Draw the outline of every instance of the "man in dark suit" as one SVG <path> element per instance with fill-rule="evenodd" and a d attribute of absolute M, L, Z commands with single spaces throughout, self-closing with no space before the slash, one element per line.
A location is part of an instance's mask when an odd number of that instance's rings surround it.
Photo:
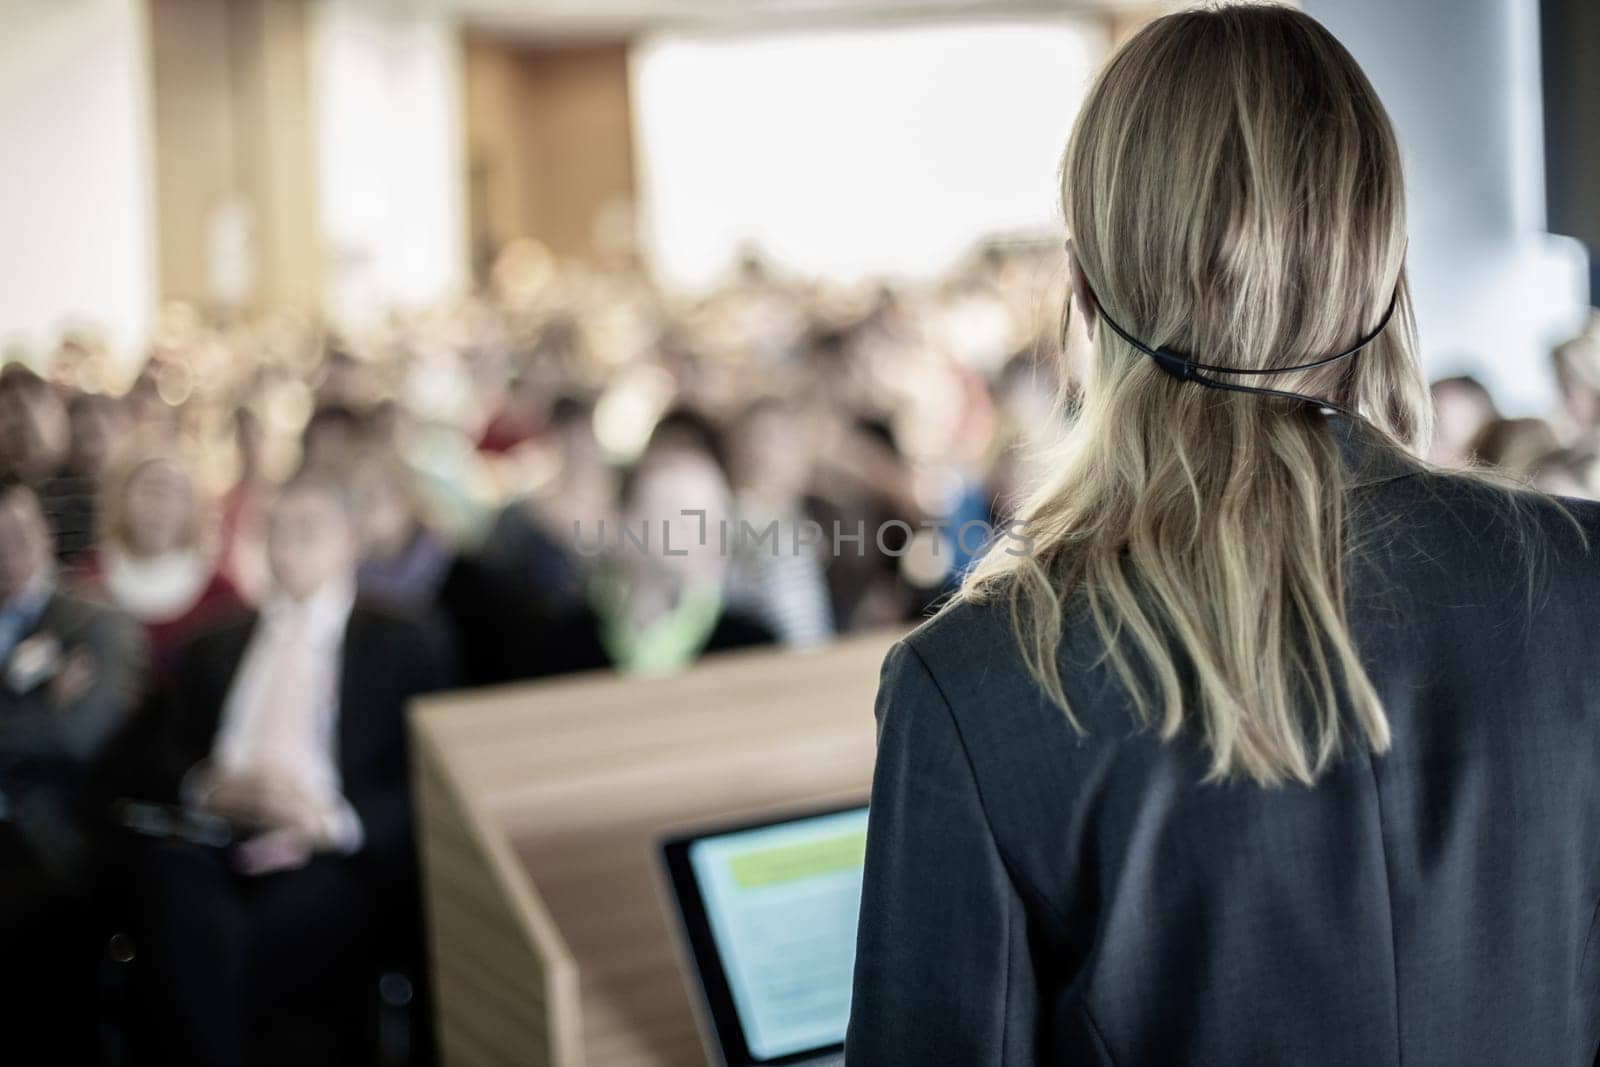
<path fill-rule="evenodd" d="M 266 545 L 276 588 L 259 613 L 197 639 L 187 651 L 171 703 L 168 755 L 170 791 L 190 807 L 228 821 L 239 843 L 224 849 L 168 844 L 151 851 L 143 878 L 137 935 L 153 1043 L 160 1063 L 361 1062 L 370 1033 L 360 1025 L 381 961 L 421 953 L 404 716 L 409 698 L 444 685 L 444 660 L 424 625 L 355 600 L 358 537 L 344 486 L 323 474 L 303 473 L 285 486 L 270 516 Z"/>
<path fill-rule="evenodd" d="M 92 1018 L 96 928 L 90 906 L 97 850 L 92 847 L 98 822 L 87 798 L 102 753 L 135 704 L 144 665 L 141 630 L 130 619 L 110 609 L 60 591 L 55 578 L 54 543 L 35 491 L 16 478 L 0 478 L 0 955 L 0 1001 L 17 1026 L 47 1028 L 57 1042 L 93 1033 L 80 1022 Z M 57 1044 L 57 1053 L 71 1063 L 74 1053 Z"/>

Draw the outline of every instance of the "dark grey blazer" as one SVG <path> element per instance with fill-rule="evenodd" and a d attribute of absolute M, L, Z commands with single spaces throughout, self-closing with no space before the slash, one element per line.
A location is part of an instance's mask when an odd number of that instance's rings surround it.
<path fill-rule="evenodd" d="M 38 860 L 56 876 L 69 882 L 83 877 L 89 857 L 85 827 L 92 825 L 89 784 L 116 735 L 134 711 L 147 665 L 144 631 L 134 620 L 109 606 L 60 590 L 53 592 L 26 638 L 46 638 L 58 650 L 53 665 L 35 677 L 13 678 L 14 651 L 0 666 L 0 794 L 5 812 L 0 818 L 15 823 Z M 84 653 L 93 667 L 88 685 L 71 699 L 59 703 L 50 683 L 73 653 Z"/>
<path fill-rule="evenodd" d="M 59 590 L 52 592 L 34 625 L 22 636 L 23 640 L 50 634 L 63 657 L 79 650 L 87 654 L 93 664 L 92 683 L 71 702 L 61 707 L 51 701 L 48 682 L 55 669 L 18 691 L 9 678 L 10 658 L 0 665 L 0 741 L 0 768 L 69 765 L 82 769 L 92 763 L 132 710 L 143 682 L 146 652 L 144 633 L 127 615 L 102 603 Z"/>
<path fill-rule="evenodd" d="M 1339 423 L 1368 547 L 1347 569 L 1348 612 L 1364 659 L 1392 720 L 1393 750 L 1380 757 L 1356 749 L 1313 788 L 1202 784 L 1207 756 L 1191 738 L 1168 743 L 1136 730 L 1090 625 L 1068 622 L 1062 653 L 1064 684 L 1089 734 L 1081 741 L 1024 672 L 1003 606 L 958 606 L 919 628 L 888 655 L 878 700 L 879 741 L 847 1058 L 852 1067 L 894 1064 L 1530 1065 L 1591 1064 L 1600 1034 L 1600 504 L 1570 503 L 1571 520 L 1546 501 L 1525 503 L 1520 524 L 1509 493 L 1414 470 L 1398 457 L 1355 445 Z"/>

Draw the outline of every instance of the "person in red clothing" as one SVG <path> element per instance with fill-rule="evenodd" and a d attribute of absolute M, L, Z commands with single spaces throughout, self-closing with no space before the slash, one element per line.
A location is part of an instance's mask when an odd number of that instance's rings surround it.
<path fill-rule="evenodd" d="M 541 328 L 530 349 L 518 364 L 498 407 L 480 434 L 478 452 L 496 455 L 512 453 L 530 442 L 541 439 L 549 427 L 553 404 L 562 382 L 570 377 L 572 368 L 581 361 L 584 346 L 582 331 L 577 322 L 566 316 L 557 316 Z"/>
<path fill-rule="evenodd" d="M 84 581 L 97 593 L 141 622 L 147 634 L 152 667 L 151 684 L 159 689 L 168 680 L 182 646 L 198 631 L 243 609 L 243 601 L 233 582 L 221 571 L 205 543 L 204 511 L 190 466 L 174 453 L 154 452 L 138 456 L 110 476 L 103 492 L 101 538 L 85 568 Z"/>

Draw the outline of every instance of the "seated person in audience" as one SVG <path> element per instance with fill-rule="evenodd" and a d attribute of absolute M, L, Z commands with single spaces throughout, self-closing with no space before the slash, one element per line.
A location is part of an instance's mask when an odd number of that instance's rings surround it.
<path fill-rule="evenodd" d="M 442 659 L 422 624 L 356 600 L 354 579 L 361 540 L 347 488 L 323 471 L 304 470 L 283 488 L 268 519 L 267 550 L 275 587 L 257 616 L 198 638 L 186 649 L 171 707 L 171 790 L 187 805 L 228 821 L 240 842 L 226 849 L 164 843 L 148 854 L 139 895 L 136 934 L 153 1062 L 168 1065 L 359 1063 L 369 1058 L 371 1029 L 362 1025 L 382 960 L 421 957 L 404 714 L 411 697 L 444 685 Z"/>
<path fill-rule="evenodd" d="M 80 1041 L 93 1032 L 81 1016 L 93 1006 L 97 941 L 104 936 L 91 906 L 98 859 L 94 780 L 103 751 L 131 711 L 142 681 L 143 655 L 138 627 L 120 614 L 64 591 L 58 584 L 50 530 L 32 489 L 10 477 L 0 481 L 0 962 L 0 1000 L 7 1023 L 7 1043 L 19 1047 L 51 1047 L 57 1063 L 79 1062 Z M 50 1045 L 30 1045 L 27 1036 L 42 1036 Z"/>
<path fill-rule="evenodd" d="M 379 390 L 372 365 L 358 356 L 339 338 L 329 338 L 323 348 L 321 362 L 316 373 L 313 388 L 314 403 L 318 410 L 334 407 L 357 411 L 369 409 L 375 401 Z"/>
<path fill-rule="evenodd" d="M 1581 449 L 1600 449 L 1600 308 L 1591 308 L 1590 316 L 1583 331 L 1555 348 L 1552 353 L 1552 361 L 1560 397 L 1560 407 L 1555 420 L 1564 440 L 1569 446 Z"/>
<path fill-rule="evenodd" d="M 123 399 L 105 394 L 84 392 L 74 395 L 68 406 L 70 425 L 70 448 L 66 463 L 67 470 L 74 475 L 96 481 L 115 465 L 132 436 L 134 428 L 132 413 Z"/>
<path fill-rule="evenodd" d="M 773 643 L 777 638 L 769 626 L 726 603 L 726 587 L 730 552 L 736 533 L 727 478 L 715 455 L 696 443 L 693 434 L 676 435 L 668 447 L 652 447 L 622 481 L 620 522 L 603 544 L 607 554 L 581 605 L 536 633 L 529 652 L 535 675 L 610 666 L 636 674 L 666 673 L 684 668 L 706 653 Z"/>
<path fill-rule="evenodd" d="M 493 454 L 511 453 L 537 439 L 546 431 L 554 392 L 561 378 L 579 357 L 582 347 L 580 326 L 568 316 L 557 313 L 539 329 L 530 351 L 519 361 L 499 403 L 480 435 L 478 448 L 481 452 Z"/>
<path fill-rule="evenodd" d="M 62 471 L 76 491 L 74 496 L 83 512 L 78 521 L 83 527 L 90 545 L 99 539 L 99 493 L 104 475 L 112 469 L 128 446 L 134 427 L 131 413 L 122 398 L 104 394 L 83 392 L 74 394 L 68 404 L 70 435 L 70 447 Z M 91 549 L 85 548 L 83 560 L 75 561 L 75 567 L 83 564 Z"/>
<path fill-rule="evenodd" d="M 133 420 L 133 438 L 148 446 L 165 447 L 173 444 L 179 433 L 183 406 L 167 401 L 163 393 L 163 382 L 184 378 L 189 372 L 182 359 L 153 354 L 130 386 L 124 400 Z"/>
<path fill-rule="evenodd" d="M 67 564 L 92 543 L 95 488 L 93 480 L 73 473 L 68 467 L 71 444 L 71 424 L 66 404 L 58 389 L 24 364 L 11 362 L 0 371 L 0 457 L 5 471 L 33 488 L 52 531 L 57 559 Z"/>
<path fill-rule="evenodd" d="M 912 489 L 913 471 L 887 421 L 862 416 L 835 438 L 808 506 L 825 530 L 831 550 L 834 529 L 842 532 L 838 550 L 829 561 L 826 576 L 838 631 L 857 632 L 899 624 L 920 617 L 938 595 L 944 572 L 916 575 L 905 565 L 912 552 L 911 537 L 925 518 Z M 921 585 L 912 578 L 925 579 L 932 585 Z M 859 543 L 842 540 L 861 535 Z"/>
<path fill-rule="evenodd" d="M 202 540 L 205 512 L 190 467 L 174 453 L 153 452 L 129 462 L 109 478 L 103 492 L 103 530 L 99 546 L 85 554 L 81 578 L 87 588 L 130 614 L 144 626 L 151 654 L 153 688 L 162 689 L 170 682 L 181 649 L 198 631 L 243 611 L 243 601 L 229 577 L 221 573 Z"/>
<path fill-rule="evenodd" d="M 753 402 L 730 427 L 730 463 L 734 479 L 737 521 L 744 523 L 733 560 L 730 600 L 767 624 L 787 646 L 802 647 L 819 643 L 833 636 L 833 614 L 820 553 L 831 548 L 831 530 L 825 530 L 819 542 L 796 550 L 801 524 L 815 521 L 805 502 L 813 464 L 813 450 L 809 430 L 791 404 L 774 396 Z"/>
<path fill-rule="evenodd" d="M 1430 462 L 1447 467 L 1463 467 L 1476 460 L 1472 450 L 1474 439 L 1487 426 L 1500 420 L 1500 414 L 1492 397 L 1485 386 L 1474 377 L 1463 375 L 1440 379 L 1432 383 L 1430 389 L 1435 411 L 1435 424 L 1427 455 Z"/>
<path fill-rule="evenodd" d="M 491 417 L 479 439 L 478 449 L 484 453 L 503 454 L 511 452 L 533 440 L 543 432 L 549 404 L 548 388 L 540 375 L 522 369 L 508 384 L 503 403 Z"/>
<path fill-rule="evenodd" d="M 523 595 L 554 611 L 576 603 L 589 576 L 589 561 L 574 550 L 575 529 L 592 537 L 600 522 L 614 523 L 615 480 L 593 429 L 594 403 L 589 400 L 567 395 L 553 405 L 547 436 L 552 446 L 554 473 L 546 487 L 512 500 L 500 511 L 479 553 L 479 561 L 495 579 L 509 582 Z"/>
<path fill-rule="evenodd" d="M 392 455 L 367 448 L 354 459 L 350 480 L 362 537 L 362 559 L 356 576 L 359 593 L 392 605 L 424 613 L 432 611 L 455 554 L 424 520 L 411 471 Z"/>
<path fill-rule="evenodd" d="M 301 436 L 301 453 L 305 467 L 331 471 L 348 471 L 358 453 L 367 441 L 370 428 L 360 412 L 347 406 L 333 405 L 319 408 L 313 413 L 303 428 Z"/>
<path fill-rule="evenodd" d="M 577 610 L 583 602 L 596 559 L 576 550 L 575 529 L 591 540 L 602 522 L 609 531 L 615 532 L 615 480 L 593 431 L 593 402 L 570 395 L 555 402 L 547 435 L 555 467 L 550 482 L 539 490 L 514 497 L 500 509 L 484 542 L 474 552 L 458 555 L 440 591 L 439 606 L 455 639 L 455 659 L 463 685 L 484 685 L 602 665 L 592 657 L 579 662 L 552 655 L 540 655 L 536 664 L 529 661 L 526 634 L 547 631 L 550 620 Z"/>

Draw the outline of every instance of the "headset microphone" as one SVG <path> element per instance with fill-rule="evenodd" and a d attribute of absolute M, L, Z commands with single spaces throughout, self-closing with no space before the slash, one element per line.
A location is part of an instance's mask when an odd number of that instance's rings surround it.
<path fill-rule="evenodd" d="M 1299 401 L 1354 417 L 1352 412 L 1332 402 L 1296 392 L 1224 382 L 1207 375 L 1214 374 L 1243 375 L 1255 376 L 1284 374 L 1313 369 L 1353 356 L 1374 342 L 1387 327 L 1397 306 L 1398 288 L 1378 324 L 1351 347 L 1340 352 L 1308 362 L 1286 367 L 1262 368 L 1240 368 L 1201 363 L 1186 354 L 1167 349 L 1152 348 L 1132 336 L 1109 315 L 1096 297 L 1092 298 L 1099 316 L 1118 337 L 1153 360 L 1163 371 L 1181 382 L 1192 382 L 1207 388 L 1223 391 L 1258 394 Z"/>

